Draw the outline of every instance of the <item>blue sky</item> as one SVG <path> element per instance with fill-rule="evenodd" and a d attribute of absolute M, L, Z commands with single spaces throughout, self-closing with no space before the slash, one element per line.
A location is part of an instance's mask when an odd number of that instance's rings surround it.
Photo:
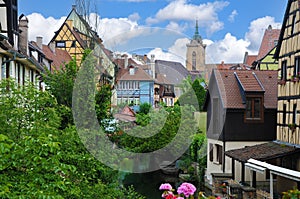
<path fill-rule="evenodd" d="M 185 54 L 185 45 L 193 35 L 195 28 L 195 20 L 199 20 L 199 31 L 207 47 L 206 51 L 207 55 L 207 62 L 218 63 L 222 61 L 233 63 L 242 62 L 244 54 L 246 51 L 250 54 L 256 54 L 258 50 L 264 30 L 271 24 L 273 28 L 280 28 L 285 10 L 287 1 L 281 0 L 253 0 L 249 1 L 241 0 L 214 1 L 210 0 L 127 0 L 91 0 L 92 10 L 94 11 L 94 5 L 96 5 L 98 16 L 100 20 L 99 34 L 107 45 L 115 51 L 130 51 L 137 48 L 152 49 L 149 53 L 155 54 L 157 58 L 177 59 L 170 54 L 175 54 L 183 58 Z M 19 3 L 19 14 L 23 13 L 28 16 L 29 22 L 30 39 L 33 40 L 37 36 L 43 36 L 46 43 L 48 42 L 69 13 L 76 0 L 53 0 L 49 1 L 31 0 L 21 0 Z M 119 46 L 122 42 L 132 39 L 136 37 L 127 49 Z M 165 30 L 169 31 L 169 37 L 163 37 Z M 151 29 L 152 39 L 146 37 Z M 132 44 L 142 43 L 140 48 Z M 144 39 L 149 41 L 146 43 L 140 42 Z M 156 28 L 161 28 L 157 34 Z M 113 47 L 109 42 L 114 41 Z M 148 44 L 153 41 L 152 45 Z"/>

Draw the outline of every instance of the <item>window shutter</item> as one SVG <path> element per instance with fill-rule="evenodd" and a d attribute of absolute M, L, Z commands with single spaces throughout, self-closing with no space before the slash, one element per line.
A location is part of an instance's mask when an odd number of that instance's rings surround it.
<path fill-rule="evenodd" d="M 212 163 L 213 161 L 213 144 L 210 143 L 209 146 L 209 159 Z"/>

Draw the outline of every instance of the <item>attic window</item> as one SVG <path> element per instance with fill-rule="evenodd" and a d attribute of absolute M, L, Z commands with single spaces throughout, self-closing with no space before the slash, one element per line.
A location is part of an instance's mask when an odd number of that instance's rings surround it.
<path fill-rule="evenodd" d="M 61 48 L 65 48 L 66 46 L 66 45 L 65 41 L 56 41 L 56 47 Z"/>
<path fill-rule="evenodd" d="M 245 121 L 248 122 L 262 122 L 263 120 L 263 114 L 264 116 L 263 107 L 263 97 L 257 96 L 252 96 L 250 97 L 246 97 L 246 104 L 245 117 Z"/>

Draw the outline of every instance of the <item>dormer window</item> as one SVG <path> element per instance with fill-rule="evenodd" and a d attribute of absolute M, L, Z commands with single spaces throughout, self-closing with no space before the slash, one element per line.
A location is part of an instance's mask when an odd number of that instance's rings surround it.
<path fill-rule="evenodd" d="M 246 97 L 246 103 L 245 118 L 245 122 L 254 122 L 252 121 L 258 122 L 262 122 L 263 120 L 263 97 L 261 96 L 253 96 L 249 97 Z"/>

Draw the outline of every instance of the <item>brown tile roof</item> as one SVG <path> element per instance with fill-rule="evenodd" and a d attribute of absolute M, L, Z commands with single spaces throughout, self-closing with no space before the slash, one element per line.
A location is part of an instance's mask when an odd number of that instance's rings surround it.
<path fill-rule="evenodd" d="M 251 92 L 255 91 L 260 92 L 265 91 L 264 96 L 264 104 L 265 108 L 269 108 L 273 109 L 277 107 L 277 71 L 270 71 L 236 70 L 220 70 L 214 69 L 212 74 L 216 76 L 215 77 L 221 98 L 224 108 L 240 109 L 244 109 L 245 105 L 243 102 L 242 95 L 240 91 L 239 84 L 236 75 L 240 78 L 240 82 L 244 87 L 245 91 L 249 91 Z M 259 86 L 258 81 L 255 82 L 253 72 L 255 74 L 260 83 L 261 83 L 262 87 Z"/>
<path fill-rule="evenodd" d="M 164 74 L 157 74 L 157 78 L 156 78 L 155 82 L 159 84 L 171 84 L 165 76 Z"/>
<path fill-rule="evenodd" d="M 235 72 L 235 75 L 238 81 L 242 87 L 243 91 L 248 92 L 263 92 L 264 90 L 261 84 L 260 80 L 259 80 L 254 72 L 255 71 L 247 72 L 237 71 L 239 72 Z"/>
<path fill-rule="evenodd" d="M 114 114 L 114 118 L 118 119 L 125 122 L 135 122 L 136 120 L 135 113 L 130 107 L 126 106 L 125 106 L 120 113 L 118 113 Z"/>
<path fill-rule="evenodd" d="M 45 45 L 43 45 L 43 51 L 46 57 L 52 60 L 53 61 L 51 65 L 53 70 L 60 70 L 60 66 L 64 66 L 65 63 L 67 63 L 72 60 L 72 59 L 68 52 L 64 50 L 56 48 L 55 51 L 55 53 L 51 50 L 49 46 Z"/>
<path fill-rule="evenodd" d="M 252 66 L 252 64 L 255 60 L 256 61 L 258 56 L 256 55 L 246 55 L 245 57 L 244 64 L 249 65 L 247 66 Z"/>
<path fill-rule="evenodd" d="M 118 75 L 117 77 L 117 81 L 127 80 L 131 80 L 146 81 L 153 81 L 153 80 L 144 70 L 139 67 L 135 67 L 135 71 L 134 75 L 130 75 L 129 70 L 129 66 L 128 69 L 119 69 Z"/>
<path fill-rule="evenodd" d="M 217 69 L 222 70 L 226 70 L 230 69 L 233 65 L 238 65 L 234 63 L 224 63 L 224 61 L 220 62 L 222 63 L 216 65 L 217 67 Z"/>
<path fill-rule="evenodd" d="M 248 159 L 253 158 L 257 160 L 264 161 L 273 159 L 291 154 L 296 153 L 300 151 L 300 148 L 292 147 L 294 146 L 289 146 L 284 144 L 280 144 L 275 142 L 268 142 L 266 143 L 252 146 L 248 146 L 244 148 L 231 150 L 225 152 L 225 155 L 234 159 L 241 162 L 247 162 Z"/>
<path fill-rule="evenodd" d="M 35 41 L 31 41 L 30 44 L 34 46 L 36 48 L 40 50 L 46 57 L 48 59 L 52 61 L 51 65 L 52 69 L 57 70 L 61 69 L 60 68 L 60 66 L 62 66 L 66 63 L 67 63 L 72 60 L 72 59 L 68 52 L 64 50 L 56 48 L 54 53 L 48 45 L 42 45 L 42 49 L 40 49 Z"/>
<path fill-rule="evenodd" d="M 279 41 L 280 29 L 272 29 L 272 28 L 271 24 L 265 31 L 260 48 L 258 53 L 257 60 L 259 60 L 264 57 L 265 57 L 268 52 L 275 47 L 275 41 Z"/>

